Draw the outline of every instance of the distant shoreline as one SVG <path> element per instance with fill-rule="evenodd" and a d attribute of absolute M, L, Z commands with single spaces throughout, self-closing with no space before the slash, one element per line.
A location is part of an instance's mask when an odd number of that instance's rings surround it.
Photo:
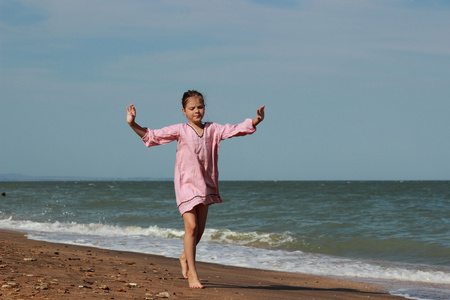
<path fill-rule="evenodd" d="M 173 178 L 162 178 L 140 177 L 94 177 L 72 176 L 31 176 L 19 174 L 0 174 L 0 182 L 8 182 L 21 181 L 25 182 L 54 181 L 173 181 Z"/>

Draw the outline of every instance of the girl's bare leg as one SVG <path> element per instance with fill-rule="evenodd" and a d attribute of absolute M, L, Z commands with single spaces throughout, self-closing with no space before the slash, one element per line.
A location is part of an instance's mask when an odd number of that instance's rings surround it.
<path fill-rule="evenodd" d="M 202 205 L 197 205 L 194 209 L 190 211 L 183 214 L 184 223 L 185 225 L 184 248 L 184 252 L 180 256 L 180 261 L 182 269 L 183 276 L 189 280 L 189 284 L 191 288 L 203 288 L 198 278 L 196 269 L 195 264 L 196 246 L 200 240 L 204 231 L 207 217 L 208 206 Z"/>
<path fill-rule="evenodd" d="M 184 250 L 183 252 L 179 258 L 181 266 L 183 278 L 188 279 L 188 268 L 186 256 Z"/>
<path fill-rule="evenodd" d="M 199 213 L 197 213 L 197 224 L 198 228 L 197 233 L 196 244 L 198 244 L 204 232 L 205 228 L 208 210 L 208 206 L 202 205 L 201 206 L 203 207 L 199 207 Z M 179 258 L 182 270 L 182 274 L 185 279 L 188 279 L 188 270 L 189 270 L 186 256 L 184 250 L 183 252 Z M 193 209 L 197 211 L 197 207 Z"/>

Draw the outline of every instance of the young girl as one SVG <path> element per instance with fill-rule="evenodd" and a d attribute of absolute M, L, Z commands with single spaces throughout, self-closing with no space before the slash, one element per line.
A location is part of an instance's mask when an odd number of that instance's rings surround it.
<path fill-rule="evenodd" d="M 202 237 L 205 227 L 209 204 L 219 203 L 223 201 L 219 193 L 218 170 L 217 166 L 220 143 L 223 139 L 250 134 L 256 131 L 256 127 L 264 118 L 264 106 L 257 110 L 257 117 L 253 119 L 246 119 L 243 123 L 236 125 L 221 125 L 209 122 L 202 122 L 205 112 L 205 104 L 202 94 L 192 90 L 185 92 L 182 98 L 182 111 L 188 119 L 188 123 L 174 125 L 155 130 L 144 128 L 135 123 L 136 110 L 132 103 L 127 109 L 127 121 L 131 128 L 140 136 L 147 147 L 165 144 L 177 140 L 177 148 L 174 181 L 177 205 L 184 221 L 185 230 L 184 243 L 184 252 L 179 256 L 183 276 L 188 279 L 190 288 L 204 288 L 199 280 L 195 264 L 196 246 Z"/>

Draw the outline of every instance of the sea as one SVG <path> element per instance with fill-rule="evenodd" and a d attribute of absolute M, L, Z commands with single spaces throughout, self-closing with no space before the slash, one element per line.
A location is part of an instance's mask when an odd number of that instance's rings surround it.
<path fill-rule="evenodd" d="M 390 293 L 412 299 L 450 300 L 450 181 L 220 181 L 220 187 L 223 203 L 210 206 L 205 233 L 197 249 L 197 260 L 219 264 L 309 274 L 376 284 Z M 21 182 L 2 181 L 0 187 L 0 223 L 0 229 L 25 232 L 30 239 L 116 250 L 154 254 L 177 258 L 183 250 L 184 225 L 175 202 L 173 183 L 169 181 L 47 181 Z"/>

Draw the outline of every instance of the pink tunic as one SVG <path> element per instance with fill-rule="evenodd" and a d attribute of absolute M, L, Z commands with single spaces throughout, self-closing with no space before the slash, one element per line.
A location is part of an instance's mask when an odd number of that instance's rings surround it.
<path fill-rule="evenodd" d="M 246 119 L 243 123 L 236 125 L 227 124 L 223 125 L 209 122 L 205 123 L 203 134 L 199 135 L 197 131 L 189 124 L 177 124 L 160 129 L 154 130 L 147 129 L 147 133 L 142 138 L 145 145 L 149 147 L 166 144 L 175 140 L 178 141 L 175 167 L 174 182 L 177 205 L 181 214 L 191 210 L 198 204 L 210 205 L 210 204 L 224 202 L 219 194 L 218 167 L 218 154 L 221 140 L 237 136 L 242 136 L 256 132 L 251 119 Z"/>

